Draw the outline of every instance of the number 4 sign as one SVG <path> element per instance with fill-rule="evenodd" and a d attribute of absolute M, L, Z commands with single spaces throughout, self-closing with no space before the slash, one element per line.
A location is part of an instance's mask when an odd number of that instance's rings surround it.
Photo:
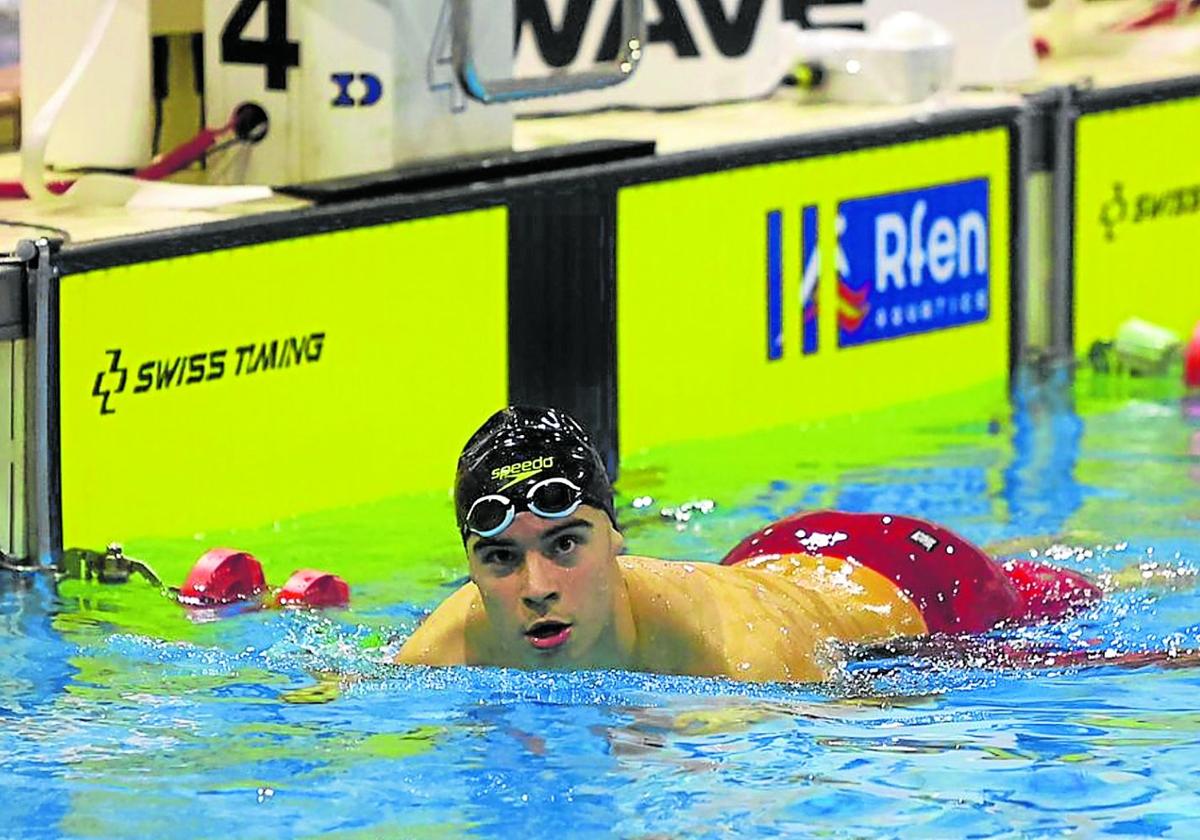
<path fill-rule="evenodd" d="M 450 65 L 451 0 L 376 0 L 370 3 L 341 0 L 204 0 L 206 98 L 209 124 L 217 123 L 247 101 L 261 106 L 270 120 L 266 137 L 254 146 L 237 148 L 210 162 L 209 179 L 217 183 L 294 183 L 389 169 L 408 161 L 488 151 L 511 146 L 512 114 L 508 107 L 467 102 Z M 474 45 L 481 66 L 498 75 L 512 74 L 513 3 L 479 0 L 473 4 L 474 33 L 489 33 Z"/>
<path fill-rule="evenodd" d="M 288 39 L 288 0 L 238 0 L 221 33 L 220 46 L 220 58 L 223 63 L 257 65 L 266 69 L 266 88 L 272 90 L 287 90 L 287 69 L 300 66 L 300 48 L 298 43 Z M 246 38 L 245 33 L 255 14 L 261 8 L 265 13 L 265 37 L 260 40 Z"/>

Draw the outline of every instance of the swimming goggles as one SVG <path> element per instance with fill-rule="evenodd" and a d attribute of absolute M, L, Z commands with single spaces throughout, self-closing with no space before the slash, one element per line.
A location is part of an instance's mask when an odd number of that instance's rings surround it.
<path fill-rule="evenodd" d="M 505 530 L 515 519 L 518 505 L 542 518 L 558 519 L 567 517 L 574 513 L 583 501 L 581 488 L 566 478 L 554 477 L 538 482 L 530 487 L 523 500 L 514 500 L 499 494 L 484 495 L 473 503 L 466 516 L 466 526 L 473 533 L 484 538 L 494 536 Z"/>

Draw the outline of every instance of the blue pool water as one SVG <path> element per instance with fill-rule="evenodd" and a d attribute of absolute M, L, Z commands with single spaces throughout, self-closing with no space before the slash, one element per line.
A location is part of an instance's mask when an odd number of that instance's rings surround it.
<path fill-rule="evenodd" d="M 361 607 L 333 614 L 250 612 L 155 633 L 138 624 L 139 617 L 164 608 L 156 598 L 56 593 L 45 579 L 0 582 L 0 837 L 236 837 L 783 836 L 982 837 L 1049 834 L 1192 837 L 1200 806 L 1200 669 L 1034 666 L 1009 669 L 993 652 L 1044 645 L 1124 654 L 1200 648 L 1200 594 L 1193 590 L 1126 590 L 1067 623 L 999 634 L 956 656 L 922 653 L 855 662 L 827 686 L 758 685 L 627 673 L 546 674 L 477 669 L 437 670 L 388 667 L 383 659 L 448 588 L 446 568 L 374 584 Z M 1200 562 L 1200 414 L 1174 394 L 1057 383 L 1023 390 L 1010 416 L 948 426 L 914 416 L 912 434 L 942 442 L 879 465 L 803 458 L 811 431 L 796 430 L 791 454 L 750 486 L 691 487 L 673 483 L 671 462 L 630 468 L 620 487 L 630 547 L 635 552 L 716 561 L 740 536 L 781 515 L 812 505 L 895 511 L 933 518 L 1012 555 L 1051 552 L 1071 567 L 1098 574 L 1150 561 L 1187 570 Z"/>

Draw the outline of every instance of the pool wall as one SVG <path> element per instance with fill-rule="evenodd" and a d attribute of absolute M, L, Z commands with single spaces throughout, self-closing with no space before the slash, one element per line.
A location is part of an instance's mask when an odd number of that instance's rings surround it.
<path fill-rule="evenodd" d="M 1063 133 L 1077 127 L 1083 139 L 1101 130 L 1076 115 L 1099 104 L 1069 90 L 1054 103 L 937 113 L 924 119 L 674 154 L 589 163 L 584 159 L 488 181 L 483 172 L 461 184 L 66 247 L 30 270 L 51 293 L 29 296 L 24 319 L 11 319 L 4 387 L 24 392 L 26 421 L 3 453 L 9 473 L 7 554 L 56 557 L 61 548 L 271 524 L 299 515 L 413 493 L 447 494 L 458 447 L 477 420 L 509 401 L 560 404 L 593 428 L 612 466 L 648 446 L 732 436 L 908 402 L 993 382 L 1000 403 L 1009 373 L 1030 344 L 1026 308 L 1050 320 L 1046 352 L 1070 356 L 1077 322 L 1094 331 L 1139 312 L 1129 297 L 1112 291 L 1128 278 L 1119 264 L 1086 256 L 1097 243 L 1062 227 L 1064 183 L 1091 184 L 1098 175 L 1057 176 L 1077 163 Z M 1045 167 L 1055 171 L 1051 236 L 1059 250 L 1072 242 L 1087 282 L 1055 281 L 1027 308 L 1028 182 Z M 1176 104 L 1145 106 L 1145 89 L 1129 94 L 1129 120 L 1162 120 L 1160 109 L 1195 107 L 1197 88 L 1179 82 L 1154 94 Z M 1170 286 L 1179 312 L 1199 312 L 1200 284 Z"/>

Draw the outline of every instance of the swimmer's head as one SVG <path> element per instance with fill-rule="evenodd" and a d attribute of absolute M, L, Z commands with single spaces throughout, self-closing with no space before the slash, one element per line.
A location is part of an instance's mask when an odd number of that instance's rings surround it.
<path fill-rule="evenodd" d="M 487 538 L 503 532 L 520 512 L 528 511 L 546 519 L 569 518 L 582 503 L 604 511 L 616 528 L 612 489 L 602 458 L 579 423 L 564 412 L 555 409 L 515 406 L 494 413 L 469 439 L 458 461 L 455 495 L 457 522 L 464 542 L 473 534 Z"/>

